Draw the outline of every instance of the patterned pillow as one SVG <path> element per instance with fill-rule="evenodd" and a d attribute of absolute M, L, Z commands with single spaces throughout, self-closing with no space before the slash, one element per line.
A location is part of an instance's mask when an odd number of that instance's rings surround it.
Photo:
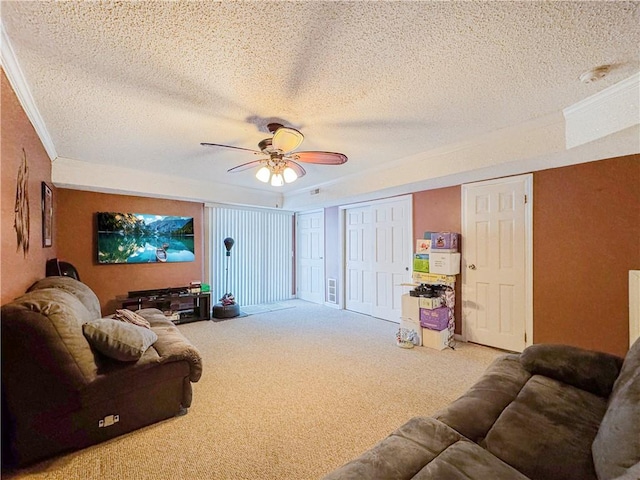
<path fill-rule="evenodd" d="M 118 309 L 112 318 L 119 320 L 149 329 L 150 329 L 150 324 L 145 318 L 138 314 L 130 310 L 126 309 Z"/>

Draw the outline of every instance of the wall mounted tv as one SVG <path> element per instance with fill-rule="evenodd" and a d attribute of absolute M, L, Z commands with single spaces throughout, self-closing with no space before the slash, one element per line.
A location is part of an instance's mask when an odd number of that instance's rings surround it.
<path fill-rule="evenodd" d="M 97 241 L 98 263 L 102 264 L 117 263 L 143 263 L 190 262 L 195 260 L 194 249 L 194 230 L 192 217 L 170 216 L 133 213 L 104 212 L 97 212 Z"/>

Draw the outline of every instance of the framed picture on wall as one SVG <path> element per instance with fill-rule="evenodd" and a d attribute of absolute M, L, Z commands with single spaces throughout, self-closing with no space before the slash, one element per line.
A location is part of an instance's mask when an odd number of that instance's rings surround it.
<path fill-rule="evenodd" d="M 44 182 L 42 182 L 42 229 L 43 247 L 51 247 L 52 245 L 53 208 L 53 194 L 51 188 Z"/>

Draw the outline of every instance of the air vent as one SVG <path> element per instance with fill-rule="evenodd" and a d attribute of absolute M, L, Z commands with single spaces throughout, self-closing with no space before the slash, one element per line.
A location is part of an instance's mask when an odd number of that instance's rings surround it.
<path fill-rule="evenodd" d="M 328 278 L 327 281 L 327 301 L 328 303 L 337 304 L 337 282 L 335 278 Z"/>
<path fill-rule="evenodd" d="M 319 194 L 319 188 L 315 188 L 317 189 L 314 189 L 310 191 L 310 195 L 315 195 Z"/>

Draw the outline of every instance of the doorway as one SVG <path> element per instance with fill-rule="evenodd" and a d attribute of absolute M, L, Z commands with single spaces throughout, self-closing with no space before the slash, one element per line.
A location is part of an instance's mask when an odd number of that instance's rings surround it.
<path fill-rule="evenodd" d="M 533 176 L 530 174 L 462 185 L 462 234 L 464 242 L 462 267 L 462 332 L 464 340 L 507 350 L 519 352 L 532 343 L 533 320 L 532 293 L 532 190 Z"/>
<path fill-rule="evenodd" d="M 297 282 L 296 297 L 310 302 L 322 304 L 325 300 L 324 280 L 325 276 L 324 259 L 324 210 L 296 214 L 296 242 L 297 270 L 296 274 Z"/>

